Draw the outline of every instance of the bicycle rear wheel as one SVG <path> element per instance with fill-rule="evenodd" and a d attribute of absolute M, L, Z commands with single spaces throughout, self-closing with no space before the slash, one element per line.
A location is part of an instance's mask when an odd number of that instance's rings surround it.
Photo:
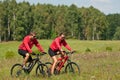
<path fill-rule="evenodd" d="M 44 64 L 39 64 L 36 69 L 36 75 L 38 76 L 47 77 L 48 76 L 48 72 L 46 71 L 48 71 L 48 67 Z"/>
<path fill-rule="evenodd" d="M 20 77 L 23 73 L 24 75 L 24 71 L 21 64 L 17 64 L 13 65 L 10 71 L 10 73 L 12 77 Z"/>
<path fill-rule="evenodd" d="M 73 73 L 77 75 L 80 75 L 80 69 L 78 65 L 74 62 L 71 62 L 67 64 L 65 68 L 65 72 L 68 73 Z"/>

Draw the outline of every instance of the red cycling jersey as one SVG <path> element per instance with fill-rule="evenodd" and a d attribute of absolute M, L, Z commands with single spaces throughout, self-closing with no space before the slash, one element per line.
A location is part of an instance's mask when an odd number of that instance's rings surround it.
<path fill-rule="evenodd" d="M 65 40 L 63 40 L 61 41 L 60 37 L 57 37 L 52 43 L 50 46 L 50 48 L 54 51 L 56 51 L 61 50 L 62 46 L 64 46 L 69 50 L 71 51 L 71 48 L 70 47 Z"/>
<path fill-rule="evenodd" d="M 24 38 L 22 43 L 20 44 L 19 49 L 20 49 L 30 52 L 28 53 L 32 53 L 32 52 L 31 48 L 33 47 L 34 43 L 35 45 L 38 49 L 39 51 L 44 52 L 43 48 L 41 46 L 38 42 L 36 38 L 35 37 L 32 41 L 29 36 L 29 35 Z"/>

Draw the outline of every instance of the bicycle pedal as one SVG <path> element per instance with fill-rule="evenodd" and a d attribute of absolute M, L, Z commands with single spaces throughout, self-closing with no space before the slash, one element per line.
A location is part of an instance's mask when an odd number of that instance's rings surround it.
<path fill-rule="evenodd" d="M 30 67 L 23 66 L 24 71 L 25 70 L 28 70 L 29 68 Z"/>
<path fill-rule="evenodd" d="M 28 73 L 29 68 L 25 66 L 23 66 L 23 69 L 25 73 Z"/>

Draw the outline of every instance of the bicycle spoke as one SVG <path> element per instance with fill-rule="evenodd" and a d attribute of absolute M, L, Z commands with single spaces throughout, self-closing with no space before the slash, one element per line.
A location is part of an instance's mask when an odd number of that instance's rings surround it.
<path fill-rule="evenodd" d="M 23 68 L 22 70 L 22 65 L 20 64 L 16 64 L 12 66 L 14 67 L 11 68 L 11 76 L 13 77 L 17 77 L 21 76 L 24 72 Z"/>
<path fill-rule="evenodd" d="M 78 65 L 76 63 L 73 62 L 69 63 L 67 66 L 66 64 L 65 71 L 67 73 L 71 73 L 78 74 L 79 76 L 80 72 L 80 69 Z"/>
<path fill-rule="evenodd" d="M 44 64 L 39 64 L 37 68 L 36 69 L 36 75 L 39 76 L 44 76 L 42 77 L 48 76 L 47 69 L 48 71 L 48 67 Z"/>
<path fill-rule="evenodd" d="M 73 72 L 74 74 L 74 70 L 73 67 L 75 67 L 71 64 L 67 67 L 69 68 L 69 72 Z"/>

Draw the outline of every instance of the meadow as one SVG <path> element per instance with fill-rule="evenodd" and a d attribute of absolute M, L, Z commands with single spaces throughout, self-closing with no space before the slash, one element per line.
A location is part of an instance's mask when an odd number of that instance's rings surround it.
<path fill-rule="evenodd" d="M 72 49 L 77 51 L 75 55 L 74 53 L 71 58 L 72 60 L 72 61 L 76 62 L 79 66 L 81 70 L 81 71 L 80 75 L 62 74 L 55 76 L 51 76 L 50 78 L 36 77 L 35 74 L 35 70 L 33 70 L 30 74 L 25 76 L 26 77 L 18 78 L 12 78 L 10 75 L 10 68 L 11 68 L 13 64 L 18 63 L 22 63 L 22 58 L 17 52 L 18 47 L 21 42 L 22 41 L 16 41 L 4 42 L 0 43 L 0 80 L 120 80 L 120 45 L 120 41 L 89 41 L 71 40 L 67 40 L 67 41 L 70 45 L 72 48 Z M 46 52 L 48 52 L 47 51 L 52 40 L 39 40 L 40 44 L 42 45 Z M 41 61 L 46 62 L 51 60 L 48 54 L 41 58 Z M 36 47 L 33 47 L 33 51 L 35 51 L 37 50 Z M 65 47 L 64 49 L 66 50 Z"/>

